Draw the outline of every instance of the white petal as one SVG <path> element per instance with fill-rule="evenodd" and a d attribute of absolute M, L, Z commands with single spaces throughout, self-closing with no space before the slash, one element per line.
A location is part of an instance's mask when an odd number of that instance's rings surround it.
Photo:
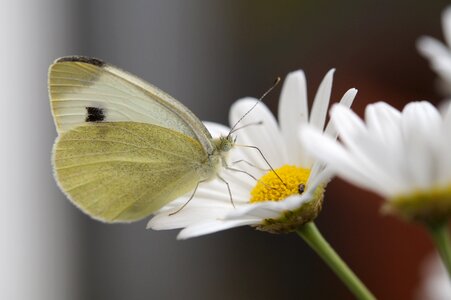
<path fill-rule="evenodd" d="M 352 88 L 345 93 L 339 103 L 344 106 L 347 107 L 351 107 L 357 93 L 357 89 L 353 88 Z M 329 122 L 326 127 L 325 132 L 328 135 L 332 137 L 336 138 L 337 134 L 337 132 L 333 122 Z"/>
<path fill-rule="evenodd" d="M 184 229 L 178 234 L 177 239 L 186 239 L 208 234 L 236 227 L 257 224 L 262 221 L 258 219 L 243 219 L 241 220 L 229 220 L 225 221 L 219 220 L 213 220 L 199 223 L 195 224 L 189 226 Z"/>
<path fill-rule="evenodd" d="M 310 124 L 319 129 L 323 131 L 329 105 L 330 98 L 332 86 L 333 76 L 335 69 L 331 69 L 325 76 L 318 89 L 313 102 L 310 118 L 309 124 Z"/>
<path fill-rule="evenodd" d="M 229 170 L 226 172 L 222 172 L 220 176 L 228 183 L 232 194 L 234 199 L 237 196 L 242 198 L 244 197 L 249 198 L 249 191 L 252 189 L 256 182 L 256 180 L 252 178 L 248 175 L 242 172 Z M 219 180 L 217 182 L 221 185 L 220 190 L 229 197 L 227 186 L 223 181 Z M 261 176 L 255 174 L 255 170 L 254 175 L 255 179 Z M 242 167 L 237 167 L 236 170 L 242 170 Z M 252 175 L 252 171 L 247 173 Z"/>
<path fill-rule="evenodd" d="M 367 124 L 368 128 L 379 140 L 384 142 L 387 144 L 391 144 L 394 142 L 399 141 L 402 137 L 399 128 L 400 123 L 401 119 L 401 113 L 397 110 L 384 102 L 379 102 L 374 104 L 368 105 L 365 110 L 365 120 Z"/>
<path fill-rule="evenodd" d="M 451 55 L 450 51 L 444 44 L 437 40 L 433 38 L 429 37 L 421 37 L 417 43 L 417 47 L 421 54 L 422 54 L 430 60 L 431 68 L 435 70 L 442 78 L 448 82 L 451 81 Z"/>
<path fill-rule="evenodd" d="M 443 106 L 444 108 L 445 106 L 443 113 L 443 119 L 445 130 L 449 133 L 451 133 L 451 100 L 447 100 Z"/>
<path fill-rule="evenodd" d="M 285 146 L 277 123 L 274 117 L 264 103 L 259 103 L 246 117 L 242 122 L 242 125 L 259 122 L 264 122 L 260 125 L 252 125 L 236 132 L 238 139 L 238 143 L 258 147 L 262 152 L 265 157 L 274 168 L 281 166 L 287 161 Z M 244 98 L 234 103 L 231 108 L 230 113 L 230 123 L 234 124 L 252 108 L 258 100 L 251 98 Z M 248 160 L 258 166 L 267 169 L 267 165 L 257 150 L 248 148 L 246 150 Z"/>
<path fill-rule="evenodd" d="M 305 155 L 303 152 L 298 139 L 294 138 L 297 135 L 298 125 L 308 123 L 308 111 L 307 92 L 305 76 L 303 70 L 289 73 L 284 82 L 281 93 L 279 104 L 279 112 L 278 110 L 280 128 L 286 145 L 287 153 L 290 163 L 303 166 L 307 163 L 302 159 Z"/>
<path fill-rule="evenodd" d="M 378 161 L 380 168 L 384 170 L 388 174 L 399 184 L 399 189 L 402 190 L 408 188 L 408 184 L 406 180 L 406 175 L 405 173 L 407 169 L 405 165 L 404 154 L 405 151 L 403 143 L 403 137 L 401 127 L 401 113 L 397 110 L 384 102 L 380 102 L 366 106 L 365 111 L 365 118 L 368 128 L 368 133 L 371 137 L 372 143 L 377 145 L 375 155 L 379 157 Z"/>
<path fill-rule="evenodd" d="M 310 173 L 307 183 L 308 185 L 314 177 L 315 177 L 325 168 L 326 164 L 320 161 L 315 161 L 315 162 L 312 166 L 310 170 Z M 300 138 L 300 133 L 299 136 Z M 301 132 L 300 130 L 299 132 Z"/>
<path fill-rule="evenodd" d="M 341 105 L 334 105 L 331 111 L 331 117 L 339 133 L 340 138 L 347 148 L 351 156 L 365 173 L 373 179 L 373 181 L 378 183 L 379 187 L 383 187 L 387 191 L 394 193 L 399 192 L 403 187 L 400 183 L 400 177 L 399 173 L 388 173 L 384 164 L 386 162 L 385 158 L 387 154 L 382 150 L 384 150 L 378 142 L 367 129 L 358 116 L 349 109 Z"/>
<path fill-rule="evenodd" d="M 169 215 L 177 210 L 162 212 L 156 215 L 149 221 L 147 225 L 147 229 L 160 230 L 164 230 L 175 229 L 185 227 L 191 224 L 200 220 L 211 220 L 225 213 L 223 208 L 204 206 L 206 207 L 199 207 L 195 208 L 189 207 L 184 208 L 180 211 L 172 215 Z"/>
<path fill-rule="evenodd" d="M 232 209 L 233 207 L 230 201 L 228 194 L 227 196 L 222 198 L 211 198 L 199 197 L 196 195 L 188 204 L 189 196 L 185 196 L 172 201 L 159 210 L 158 213 L 163 212 L 173 213 L 174 212 L 185 206 L 180 212 L 184 212 L 188 211 L 192 208 L 201 208 L 206 207 L 211 208 Z M 236 198 L 233 202 L 237 205 L 249 202 L 240 201 Z"/>
<path fill-rule="evenodd" d="M 406 145 L 405 159 L 409 167 L 409 174 L 413 187 L 422 188 L 426 188 L 431 186 L 437 181 L 436 177 L 440 162 L 436 160 L 437 154 L 437 150 L 440 146 L 440 135 L 442 123 L 441 116 L 434 106 L 427 102 L 413 102 L 406 105 L 402 113 L 403 115 L 402 124 L 403 134 Z"/>
<path fill-rule="evenodd" d="M 355 136 L 366 135 L 367 131 L 366 127 L 362 120 L 350 109 L 340 104 L 334 104 L 331 109 L 331 119 L 338 131 L 341 138 L 347 140 L 347 139 L 352 140 Z"/>
<path fill-rule="evenodd" d="M 292 123 L 304 123 L 308 121 L 308 106 L 306 82 L 305 75 L 302 69 L 288 74 L 284 82 L 281 93 L 279 105 L 279 115 L 280 124 L 282 128 L 286 127 L 291 128 Z"/>
<path fill-rule="evenodd" d="M 421 269 L 421 285 L 418 291 L 415 299 L 440 300 L 444 300 L 451 299 L 451 285 L 448 274 L 445 267 L 440 259 L 438 253 L 432 253 L 422 264 Z"/>
<path fill-rule="evenodd" d="M 332 168 L 326 165 L 326 167 L 324 167 L 319 171 L 315 173 L 312 172 L 307 182 L 307 186 L 308 188 L 313 190 L 313 191 L 321 184 L 329 182 L 334 175 L 334 172 Z"/>
<path fill-rule="evenodd" d="M 434 60 L 432 62 L 431 66 L 442 78 L 446 83 L 449 86 L 445 87 L 440 87 L 445 91 L 450 89 L 449 85 L 451 81 L 451 54 L 445 57 L 438 57 Z"/>
<path fill-rule="evenodd" d="M 443 43 L 436 39 L 428 36 L 422 36 L 424 37 L 420 37 L 417 41 L 417 47 L 420 53 L 426 57 L 431 60 L 435 59 L 437 57 L 445 57 L 449 55 L 449 51 L 448 49 Z"/>
<path fill-rule="evenodd" d="M 234 210 L 229 211 L 224 218 L 228 220 L 241 219 L 245 219 L 254 218 L 262 220 L 272 218 L 280 218 L 283 211 L 292 210 L 299 208 L 301 204 L 311 199 L 312 195 L 311 191 L 307 193 L 307 191 L 302 195 L 294 195 L 288 197 L 282 201 L 266 201 L 255 203 L 249 203 L 248 205 L 244 205 Z"/>
<path fill-rule="evenodd" d="M 230 130 L 231 129 L 226 126 L 218 123 L 206 121 L 203 121 L 203 123 L 206 127 L 208 131 L 209 131 L 213 138 L 218 138 L 221 136 L 227 136 Z"/>
<path fill-rule="evenodd" d="M 440 184 L 449 184 L 451 181 L 451 154 L 450 156 L 451 150 L 451 101 L 448 101 L 446 105 L 446 109 L 443 114 L 444 116 L 442 132 L 443 138 L 443 144 L 440 155 L 440 159 L 442 162 L 439 176 L 440 180 Z"/>
<path fill-rule="evenodd" d="M 451 6 L 449 6 L 443 11 L 442 16 L 442 24 L 445 40 L 450 48 L 451 46 Z"/>
<path fill-rule="evenodd" d="M 327 164 L 327 167 L 335 173 L 349 181 L 362 187 L 366 188 L 384 196 L 389 196 L 384 187 L 377 178 L 368 173 L 364 166 L 363 166 L 345 149 L 335 140 L 310 127 L 306 127 L 300 132 L 301 140 L 304 144 L 304 147 L 309 150 L 309 152 L 319 160 Z"/>
<path fill-rule="evenodd" d="M 280 216 L 282 210 L 280 204 L 282 201 L 278 202 L 274 201 L 263 201 L 265 202 L 251 203 L 247 204 L 240 207 L 232 211 L 225 215 L 225 219 L 240 219 L 253 217 L 251 218 L 257 218 L 261 220 L 269 218 L 276 218 Z"/>
<path fill-rule="evenodd" d="M 194 204 L 201 203 L 204 198 L 207 202 L 216 201 L 221 201 L 227 205 L 231 205 L 230 196 L 228 192 L 227 185 L 222 181 L 218 179 L 211 180 L 213 181 L 200 184 L 198 189 L 194 197 L 191 202 Z M 232 195 L 234 203 L 246 202 L 247 204 L 249 197 L 249 186 L 245 185 L 244 179 L 248 179 L 245 174 L 227 175 L 222 173 L 223 178 L 226 180 L 229 185 Z M 178 201 L 184 204 L 191 194 L 189 192 L 183 199 Z"/>
<path fill-rule="evenodd" d="M 219 185 L 210 186 L 207 188 L 198 189 L 195 196 L 192 200 L 189 206 L 196 205 L 202 206 L 215 205 L 222 205 L 226 207 L 232 206 L 228 192 L 227 188 L 224 183 L 217 180 Z M 239 190 L 234 188 L 234 186 L 231 186 L 233 201 L 235 204 L 244 203 L 248 203 L 248 195 L 244 195 L 244 193 L 248 194 L 248 190 L 240 192 Z M 181 204 L 186 203 L 189 197 L 187 195 L 184 199 L 179 201 Z M 216 189 L 212 188 L 215 186 L 219 187 Z"/>

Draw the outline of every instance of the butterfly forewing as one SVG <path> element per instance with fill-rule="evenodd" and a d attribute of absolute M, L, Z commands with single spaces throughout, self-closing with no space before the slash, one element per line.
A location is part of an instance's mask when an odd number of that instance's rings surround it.
<path fill-rule="evenodd" d="M 108 222 L 122 222 L 133 221 L 143 218 L 161 207 L 168 202 L 192 190 L 201 179 L 197 170 L 207 159 L 200 143 L 191 137 L 170 129 L 150 124 L 131 122 L 101 122 L 90 123 L 72 128 L 60 135 L 55 144 L 53 162 L 57 180 L 61 188 L 75 204 L 92 217 Z"/>
<path fill-rule="evenodd" d="M 213 149 L 211 141 L 211 136 L 205 127 L 197 117 L 177 100 L 155 87 L 136 77 L 113 66 L 104 63 L 100 60 L 82 57 L 65 57 L 57 60 L 49 69 L 49 89 L 52 111 L 58 132 L 62 133 L 85 122 L 113 122 L 128 121 L 154 124 L 177 131 L 199 141 L 206 153 L 211 153 Z M 95 109 L 99 112 L 93 119 L 89 111 Z"/>

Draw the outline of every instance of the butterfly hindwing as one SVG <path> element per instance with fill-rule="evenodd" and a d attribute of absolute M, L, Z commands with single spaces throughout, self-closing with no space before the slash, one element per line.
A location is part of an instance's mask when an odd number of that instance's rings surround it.
<path fill-rule="evenodd" d="M 133 122 L 101 122 L 99 123 L 89 123 L 72 128 L 65 132 L 60 134 L 54 147 L 53 159 L 55 175 L 61 188 L 74 203 L 93 218 L 108 222 L 125 222 L 134 221 L 147 216 L 171 200 L 193 190 L 200 178 L 196 171 L 207 159 L 200 143 L 196 140 L 171 129 L 150 124 Z"/>

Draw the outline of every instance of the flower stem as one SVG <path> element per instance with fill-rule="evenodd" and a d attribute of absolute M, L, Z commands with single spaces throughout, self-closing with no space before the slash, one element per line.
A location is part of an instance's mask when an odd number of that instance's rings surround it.
<path fill-rule="evenodd" d="M 344 283 L 354 295 L 357 299 L 372 300 L 376 299 L 360 280 L 349 268 L 328 243 L 321 234 L 316 226 L 312 221 L 303 225 L 296 231 L 300 237 L 302 237 L 309 245 L 324 261 Z"/>
<path fill-rule="evenodd" d="M 448 228 L 448 222 L 439 222 L 441 223 L 427 225 L 427 227 L 438 251 L 447 270 L 451 279 L 451 246 Z"/>

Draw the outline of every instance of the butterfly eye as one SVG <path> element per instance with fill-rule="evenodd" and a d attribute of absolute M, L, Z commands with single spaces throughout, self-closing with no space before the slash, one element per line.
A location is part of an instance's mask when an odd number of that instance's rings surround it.
<path fill-rule="evenodd" d="M 298 189 L 299 194 L 302 194 L 305 190 L 305 184 L 299 184 Z"/>

